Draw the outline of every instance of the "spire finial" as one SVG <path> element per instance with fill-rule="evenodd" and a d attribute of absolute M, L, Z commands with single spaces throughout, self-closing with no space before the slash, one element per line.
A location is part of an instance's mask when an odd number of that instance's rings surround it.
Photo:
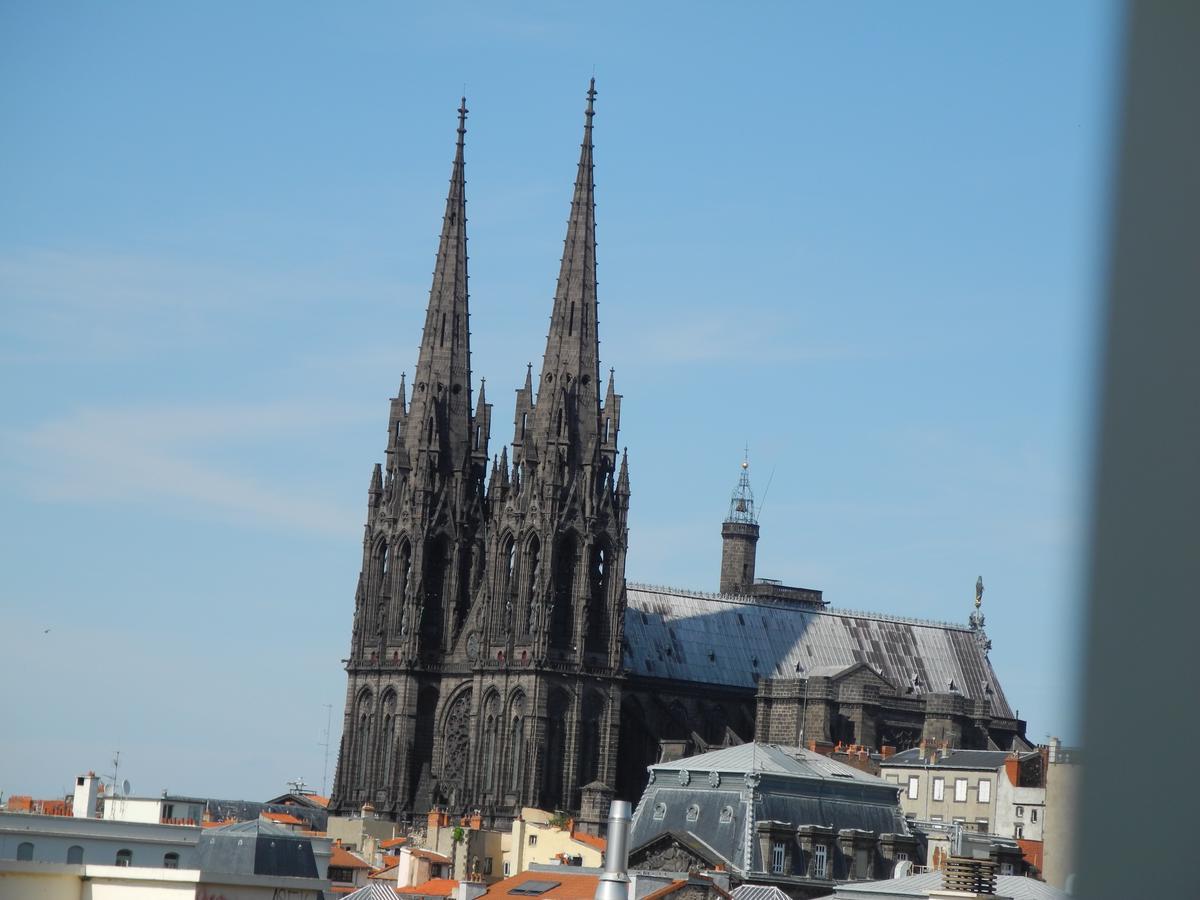
<path fill-rule="evenodd" d="M 465 124 L 468 111 L 466 107 L 466 99 L 464 94 L 461 99 L 461 103 L 458 110 L 459 116 L 459 122 L 457 131 L 458 135 L 457 145 L 460 152 L 464 145 L 466 128 Z"/>
<path fill-rule="evenodd" d="M 595 76 L 590 79 L 589 89 L 587 93 L 587 105 L 585 113 L 588 127 L 591 125 L 591 120 L 594 115 L 594 102 L 597 92 L 595 89 Z"/>

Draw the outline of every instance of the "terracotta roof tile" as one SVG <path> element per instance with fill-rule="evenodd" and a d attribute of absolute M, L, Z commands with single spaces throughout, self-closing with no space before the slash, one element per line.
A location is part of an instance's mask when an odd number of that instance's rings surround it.
<path fill-rule="evenodd" d="M 605 838 L 582 832 L 573 832 L 571 835 L 572 839 L 602 852 L 606 851 L 607 843 Z"/>
<path fill-rule="evenodd" d="M 373 867 L 359 857 L 345 849 L 345 847 L 335 842 L 331 847 L 331 855 L 329 865 L 334 867 L 360 869 L 369 869 Z"/>
<path fill-rule="evenodd" d="M 389 849 L 400 846 L 408 842 L 406 837 L 396 837 L 391 839 L 386 840 L 379 842 L 379 847 L 383 849 Z"/>
<path fill-rule="evenodd" d="M 398 895 L 449 896 L 454 894 L 459 884 L 458 880 L 443 878 L 435 878 L 418 885 L 395 889 Z"/>
<path fill-rule="evenodd" d="M 482 895 L 481 900 L 513 900 L 509 892 L 529 881 L 553 882 L 557 884 L 536 896 L 542 900 L 593 900 L 599 881 L 599 876 L 577 873 L 552 871 L 526 871 L 495 883 Z M 567 870 L 571 867 L 560 867 Z"/>
<path fill-rule="evenodd" d="M 288 813 L 263 811 L 260 816 L 278 824 L 289 825 L 301 825 L 306 823 L 302 820 Z"/>

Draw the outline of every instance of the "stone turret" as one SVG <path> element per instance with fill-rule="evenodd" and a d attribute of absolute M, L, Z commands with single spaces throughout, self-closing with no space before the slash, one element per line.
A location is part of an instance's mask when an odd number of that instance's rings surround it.
<path fill-rule="evenodd" d="M 753 496 L 748 477 L 748 459 L 744 458 L 741 464 L 741 472 L 738 484 L 731 497 L 729 512 L 722 526 L 722 551 L 720 577 L 720 593 L 745 594 L 750 592 L 755 579 L 755 567 L 756 547 L 759 536 L 759 527 L 756 516 Z"/>

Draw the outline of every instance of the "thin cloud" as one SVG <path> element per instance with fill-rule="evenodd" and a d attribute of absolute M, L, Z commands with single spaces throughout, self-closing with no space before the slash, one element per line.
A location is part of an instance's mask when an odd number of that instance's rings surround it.
<path fill-rule="evenodd" d="M 638 333 L 635 343 L 638 357 L 666 365 L 722 362 L 745 362 L 766 364 L 862 360 L 870 355 L 865 348 L 834 344 L 811 344 L 790 340 L 792 335 L 786 323 L 741 309 L 736 315 L 696 315 L 685 321 L 654 325 Z"/>
<path fill-rule="evenodd" d="M 398 287 L 354 278 L 339 270 L 257 269 L 162 256 L 121 253 L 37 249 L 0 254 L 0 292 L 7 314 L 0 324 L 0 361 L 11 363 L 127 359 L 134 355 L 161 352 L 228 338 L 232 325 L 297 306 L 351 297 L 379 300 L 393 297 Z"/>
<path fill-rule="evenodd" d="M 85 409 L 7 436 L 11 453 L 23 471 L 22 486 L 33 498 L 48 502 L 134 503 L 159 505 L 172 503 L 242 523 L 342 536 L 361 524 L 352 510 L 322 500 L 295 488 L 224 468 L 204 458 L 207 453 L 220 452 L 231 445 L 268 439 L 274 442 L 289 436 L 361 418 L 354 412 L 315 409 L 306 403 L 195 408 Z"/>

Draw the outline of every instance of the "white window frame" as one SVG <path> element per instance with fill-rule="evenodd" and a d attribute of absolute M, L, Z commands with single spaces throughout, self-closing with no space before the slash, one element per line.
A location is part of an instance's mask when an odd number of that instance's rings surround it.
<path fill-rule="evenodd" d="M 911 775 L 908 777 L 907 792 L 907 798 L 913 800 L 918 799 L 920 779 L 918 775 Z"/>
<path fill-rule="evenodd" d="M 954 802 L 966 802 L 967 798 L 967 788 L 968 778 L 956 778 L 954 785 Z"/>
<path fill-rule="evenodd" d="M 826 844 L 816 844 L 813 848 L 813 877 L 823 879 L 827 877 L 828 855 Z"/>
<path fill-rule="evenodd" d="M 771 846 L 771 873 L 777 875 L 781 875 L 785 873 L 786 859 L 786 847 L 783 841 L 772 841 Z"/>
<path fill-rule="evenodd" d="M 944 796 L 945 780 L 943 776 L 938 776 L 933 779 L 933 794 L 932 799 L 935 801 L 944 801 Z"/>
<path fill-rule="evenodd" d="M 1015 810 L 1015 814 L 1017 818 L 1024 818 L 1024 806 L 1018 805 Z"/>
<path fill-rule="evenodd" d="M 1029 821 L 1033 823 L 1038 822 L 1038 811 L 1036 808 L 1032 808 L 1030 811 Z"/>
<path fill-rule="evenodd" d="M 977 800 L 981 803 L 991 803 L 991 779 L 979 779 L 978 786 Z"/>

